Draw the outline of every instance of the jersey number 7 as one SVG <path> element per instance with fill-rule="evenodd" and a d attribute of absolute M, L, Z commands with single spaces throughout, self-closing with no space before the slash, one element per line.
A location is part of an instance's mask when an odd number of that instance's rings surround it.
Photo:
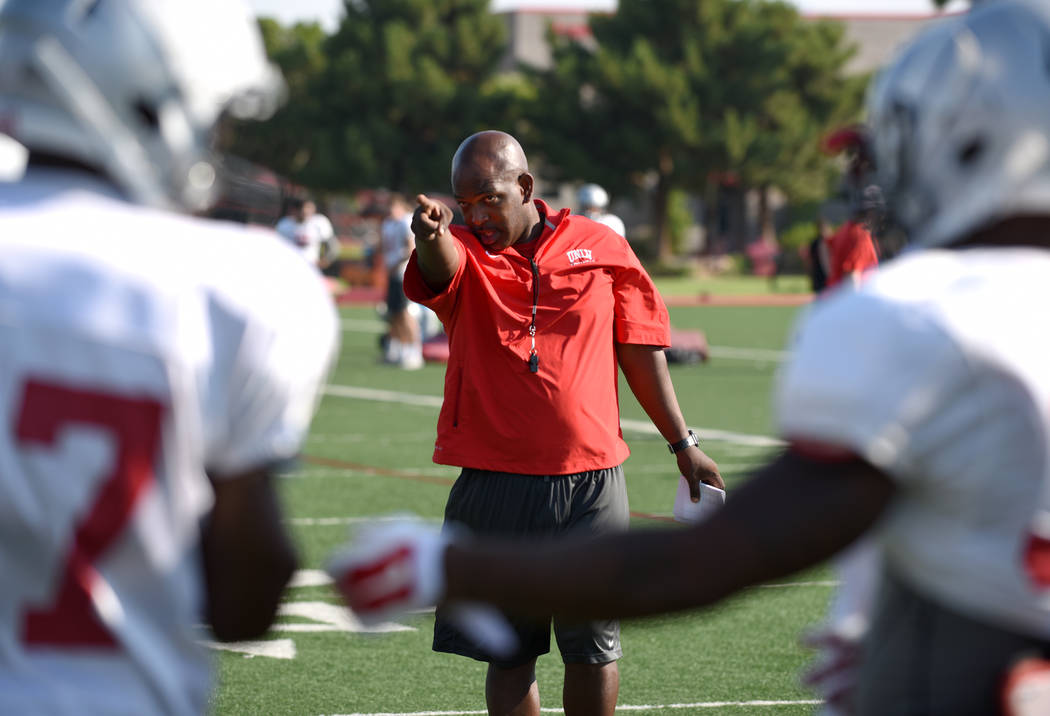
<path fill-rule="evenodd" d="M 94 565 L 125 528 L 143 491 L 154 479 L 154 461 L 158 452 L 163 405 L 150 398 L 122 396 L 61 386 L 31 380 L 27 383 L 17 423 L 16 437 L 20 445 L 53 446 L 62 428 L 77 424 L 104 429 L 112 435 L 115 447 L 112 470 L 105 475 L 90 507 L 75 527 L 73 541 L 65 560 L 63 572 L 57 581 L 57 595 L 52 603 L 44 607 L 26 609 L 23 621 L 23 642 L 29 645 L 54 646 L 113 647 L 117 642 L 99 617 L 94 598 L 100 579 Z"/>

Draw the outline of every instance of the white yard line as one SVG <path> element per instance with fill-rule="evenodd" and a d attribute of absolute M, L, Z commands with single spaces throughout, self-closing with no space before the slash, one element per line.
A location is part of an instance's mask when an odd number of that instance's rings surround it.
<path fill-rule="evenodd" d="M 325 394 L 339 397 L 395 403 L 428 407 L 440 408 L 443 401 L 442 397 L 414 394 L 355 386 L 327 385 L 324 389 Z"/>
<path fill-rule="evenodd" d="M 709 355 L 714 358 L 775 362 L 780 362 L 786 359 L 790 354 L 786 351 L 755 348 L 746 348 L 726 346 L 717 346 L 711 345 L 709 349 Z M 378 320 L 360 319 L 342 319 L 341 324 L 342 330 L 350 332 L 371 333 L 382 333 L 386 331 L 386 324 Z"/>
<path fill-rule="evenodd" d="M 429 407 L 440 408 L 443 401 L 441 397 L 370 388 L 359 386 L 330 385 L 324 388 L 325 394 L 337 397 Z M 702 439 L 757 447 L 771 448 L 783 446 L 783 441 L 770 437 L 702 427 L 693 427 Z M 658 429 L 651 423 L 646 421 L 627 419 L 621 419 L 621 427 L 626 430 L 642 434 L 659 435 Z"/>
<path fill-rule="evenodd" d="M 759 700 L 737 701 L 721 701 L 686 703 L 626 705 L 620 704 L 616 706 L 617 712 L 624 711 L 655 711 L 669 709 L 707 709 L 733 707 L 756 707 L 767 706 L 774 707 L 796 705 L 810 705 L 815 706 L 824 702 L 820 700 L 807 699 L 803 700 Z M 401 712 L 358 712 L 347 714 L 331 715 L 334 716 L 464 716 L 483 715 L 488 712 L 484 710 L 433 710 L 429 711 Z M 564 713 L 561 708 L 546 707 L 539 709 L 545 713 Z"/>
<path fill-rule="evenodd" d="M 289 586 L 293 588 L 299 587 L 320 586 L 330 584 L 331 580 L 325 571 L 314 569 L 303 569 L 295 572 Z M 347 517 L 345 518 L 319 518 L 308 522 L 304 519 L 293 519 L 288 522 L 297 525 L 346 525 L 372 521 L 384 518 L 362 517 Z M 836 580 L 824 580 L 822 581 L 806 581 L 771 583 L 756 585 L 752 588 L 781 588 L 836 587 L 841 583 Z M 395 519 L 393 516 L 385 519 Z"/>
<path fill-rule="evenodd" d="M 708 350 L 710 357 L 714 358 L 748 360 L 771 362 L 783 362 L 789 358 L 790 353 L 786 351 L 755 348 L 745 348 L 722 346 L 709 346 Z"/>
<path fill-rule="evenodd" d="M 823 580 L 821 581 L 808 581 L 792 582 L 772 583 L 756 585 L 752 588 L 787 588 L 810 587 L 837 587 L 841 583 L 837 580 Z"/>

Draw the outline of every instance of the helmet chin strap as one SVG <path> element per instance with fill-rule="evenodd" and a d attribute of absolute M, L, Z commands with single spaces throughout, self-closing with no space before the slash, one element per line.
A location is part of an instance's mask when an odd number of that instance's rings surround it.
<path fill-rule="evenodd" d="M 153 172 L 149 159 L 141 146 L 124 126 L 98 89 L 56 39 L 44 36 L 34 44 L 33 55 L 39 72 L 55 94 L 76 117 L 101 156 L 83 158 L 100 164 L 111 178 L 136 202 L 163 208 L 173 208 L 173 203 Z"/>

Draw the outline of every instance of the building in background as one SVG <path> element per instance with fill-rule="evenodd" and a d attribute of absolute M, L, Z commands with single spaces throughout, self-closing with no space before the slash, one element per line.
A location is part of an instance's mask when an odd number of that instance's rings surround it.
<path fill-rule="evenodd" d="M 816 19 L 834 19 L 844 24 L 847 42 L 856 46 L 857 52 L 847 68 L 852 72 L 861 73 L 875 70 L 891 58 L 899 48 L 928 24 L 937 22 L 945 14 L 937 12 L 930 0 L 889 0 L 885 2 L 869 2 L 834 0 L 795 0 L 794 4 L 804 17 Z M 491 10 L 503 17 L 507 25 L 509 49 L 502 66 L 510 70 L 520 62 L 541 68 L 550 67 L 551 55 L 546 39 L 548 26 L 556 35 L 570 37 L 588 46 L 596 45 L 588 24 L 588 13 L 614 13 L 617 7 L 617 0 L 492 0 Z M 948 13 L 966 8 L 964 4 L 953 2 L 948 5 Z"/>

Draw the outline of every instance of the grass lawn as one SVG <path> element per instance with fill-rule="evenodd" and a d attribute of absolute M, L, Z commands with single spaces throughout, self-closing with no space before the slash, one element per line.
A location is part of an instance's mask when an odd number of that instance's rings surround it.
<path fill-rule="evenodd" d="M 430 462 L 445 366 L 432 364 L 417 372 L 403 372 L 378 363 L 377 336 L 381 326 L 371 308 L 343 308 L 344 332 L 340 358 L 304 449 L 304 462 L 280 482 L 288 519 L 299 544 L 304 570 L 319 570 L 328 551 L 341 542 L 356 518 L 402 510 L 438 521 L 456 470 Z M 363 634 L 316 572 L 305 571 L 300 584 L 287 592 L 282 620 L 259 651 L 217 651 L 222 675 L 213 710 L 222 715 L 295 714 L 462 714 L 483 712 L 484 664 L 430 651 L 433 614 L 412 615 L 391 633 Z M 800 632 L 819 619 L 831 592 L 826 568 L 819 568 L 774 587 L 756 587 L 712 609 L 624 623 L 620 706 L 649 713 L 810 714 L 814 696 L 800 687 L 797 677 L 809 654 L 797 644 Z M 704 329 L 711 345 L 753 350 L 756 357 L 713 358 L 706 364 L 672 367 L 672 376 L 688 423 L 703 436 L 706 428 L 747 436 L 771 436 L 770 393 L 777 364 L 774 354 L 785 346 L 797 308 L 700 306 L 671 308 L 674 327 Z M 624 431 L 633 453 L 625 465 L 632 511 L 640 514 L 669 515 L 678 475 L 659 435 Z M 735 439 L 707 440 L 703 446 L 719 462 L 731 492 L 773 450 Z M 557 655 L 541 657 L 537 673 L 544 708 L 559 709 L 562 667 Z M 643 422 L 646 417 L 624 384 L 621 388 L 622 417 Z M 765 281 L 733 279 L 735 290 L 756 289 Z M 662 291 L 687 290 L 683 282 L 660 280 Z M 634 527 L 667 526 L 648 517 L 636 517 Z"/>
<path fill-rule="evenodd" d="M 808 276 L 789 274 L 779 276 L 774 280 L 760 276 L 662 277 L 654 279 L 661 292 L 666 296 L 691 296 L 704 294 L 715 295 L 742 295 L 811 293 Z"/>

